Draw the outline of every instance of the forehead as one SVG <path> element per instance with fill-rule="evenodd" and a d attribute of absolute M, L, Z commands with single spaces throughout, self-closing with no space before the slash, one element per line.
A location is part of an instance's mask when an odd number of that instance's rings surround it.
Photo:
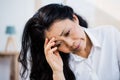
<path fill-rule="evenodd" d="M 56 21 L 51 25 L 49 29 L 45 31 L 45 34 L 48 39 L 51 39 L 53 37 L 58 37 L 63 31 L 64 30 L 68 27 L 69 27 L 70 23 L 70 20 L 68 19 L 64 19 L 66 20 L 62 20 Z"/>

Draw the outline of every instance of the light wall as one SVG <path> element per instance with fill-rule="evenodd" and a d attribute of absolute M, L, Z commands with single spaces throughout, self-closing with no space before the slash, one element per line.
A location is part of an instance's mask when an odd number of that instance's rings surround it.
<path fill-rule="evenodd" d="M 87 21 L 89 25 L 89 27 L 95 27 L 103 25 L 112 25 L 119 29 L 120 31 L 120 4 L 119 6 L 120 0 L 75 0 L 77 1 L 71 0 L 65 0 L 67 1 L 66 4 L 71 6 L 76 12 L 84 17 Z"/>
<path fill-rule="evenodd" d="M 75 11 L 76 12 L 79 14 L 88 22 L 90 28 L 91 27 L 95 27 L 103 25 L 112 25 L 119 29 L 120 30 L 120 5 L 119 6 L 120 0 L 36 0 L 36 3 L 37 5 L 35 9 L 37 10 L 38 9 L 44 5 L 51 3 L 57 2 L 55 3 L 61 3 L 66 4 L 72 7 Z"/>
<path fill-rule="evenodd" d="M 119 29 L 120 31 L 120 7 L 119 3 L 120 5 L 120 0 L 88 0 L 88 2 L 90 2 L 93 6 L 94 4 L 95 10 L 95 20 L 94 24 L 95 22 L 94 26 L 105 25 L 112 25 Z"/>
<path fill-rule="evenodd" d="M 15 26 L 16 30 L 15 38 L 16 40 L 17 45 L 17 49 L 20 50 L 20 44 L 19 44 L 20 42 L 23 29 L 24 26 L 26 21 L 27 21 L 27 19 L 31 17 L 33 15 L 34 11 L 34 0 L 0 0 L 0 51 L 4 51 L 6 43 L 7 35 L 5 34 L 5 30 L 7 25 L 11 25 Z"/>
<path fill-rule="evenodd" d="M 60 3 L 64 4 L 65 0 L 35 0 L 35 11 L 36 11 L 41 7 L 48 4 L 53 3 L 58 3 L 62 4 Z"/>
<path fill-rule="evenodd" d="M 15 39 L 16 41 L 17 49 L 19 52 L 20 48 L 21 44 L 20 45 L 21 39 L 21 37 L 24 25 L 25 25 L 25 23 L 28 19 L 29 18 L 33 15 L 34 11 L 34 0 L 0 0 L 0 52 L 4 51 L 6 42 L 7 36 L 5 33 L 6 26 L 9 25 L 14 25 L 16 29 Z M 10 73 L 10 63 L 11 59 L 9 58 L 0 58 L 0 80 L 11 80 L 9 79 Z"/>
<path fill-rule="evenodd" d="M 113 17 L 117 19 L 118 20 L 120 20 L 120 0 L 92 0 L 95 2 L 93 4 L 97 7 L 104 11 L 105 12 L 109 14 Z"/>

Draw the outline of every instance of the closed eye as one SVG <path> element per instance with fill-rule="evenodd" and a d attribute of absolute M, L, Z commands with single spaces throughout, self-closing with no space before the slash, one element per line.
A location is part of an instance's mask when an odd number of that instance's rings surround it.
<path fill-rule="evenodd" d="M 67 36 L 69 35 L 70 31 L 70 29 L 67 33 L 66 32 L 64 36 L 68 37 Z"/>

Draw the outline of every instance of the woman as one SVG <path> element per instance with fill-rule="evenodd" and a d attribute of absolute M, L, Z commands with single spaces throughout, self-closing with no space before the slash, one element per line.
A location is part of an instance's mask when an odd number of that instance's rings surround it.
<path fill-rule="evenodd" d="M 71 7 L 57 4 L 49 4 L 39 9 L 37 13 L 31 18 L 29 20 L 26 24 L 24 30 L 22 40 L 22 47 L 19 58 L 19 63 L 20 61 L 23 67 L 22 77 L 24 80 L 26 73 L 27 70 L 28 72 L 28 56 L 26 55 L 30 55 L 30 80 L 119 80 L 120 78 L 120 69 L 119 71 L 120 65 L 120 33 L 115 28 L 111 27 L 102 27 L 91 29 L 87 28 L 88 26 L 85 20 L 81 17 L 75 13 Z"/>

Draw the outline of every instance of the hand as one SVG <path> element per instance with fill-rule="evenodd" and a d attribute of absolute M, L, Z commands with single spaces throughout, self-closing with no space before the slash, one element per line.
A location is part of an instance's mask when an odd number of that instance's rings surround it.
<path fill-rule="evenodd" d="M 63 62 L 61 57 L 58 51 L 57 52 L 57 47 L 53 47 L 55 44 L 55 38 L 52 38 L 49 42 L 48 39 L 45 40 L 44 47 L 45 56 L 47 61 L 51 68 L 52 68 L 53 72 L 62 72 L 63 70 Z M 54 48 L 51 48 L 52 47 Z"/>

